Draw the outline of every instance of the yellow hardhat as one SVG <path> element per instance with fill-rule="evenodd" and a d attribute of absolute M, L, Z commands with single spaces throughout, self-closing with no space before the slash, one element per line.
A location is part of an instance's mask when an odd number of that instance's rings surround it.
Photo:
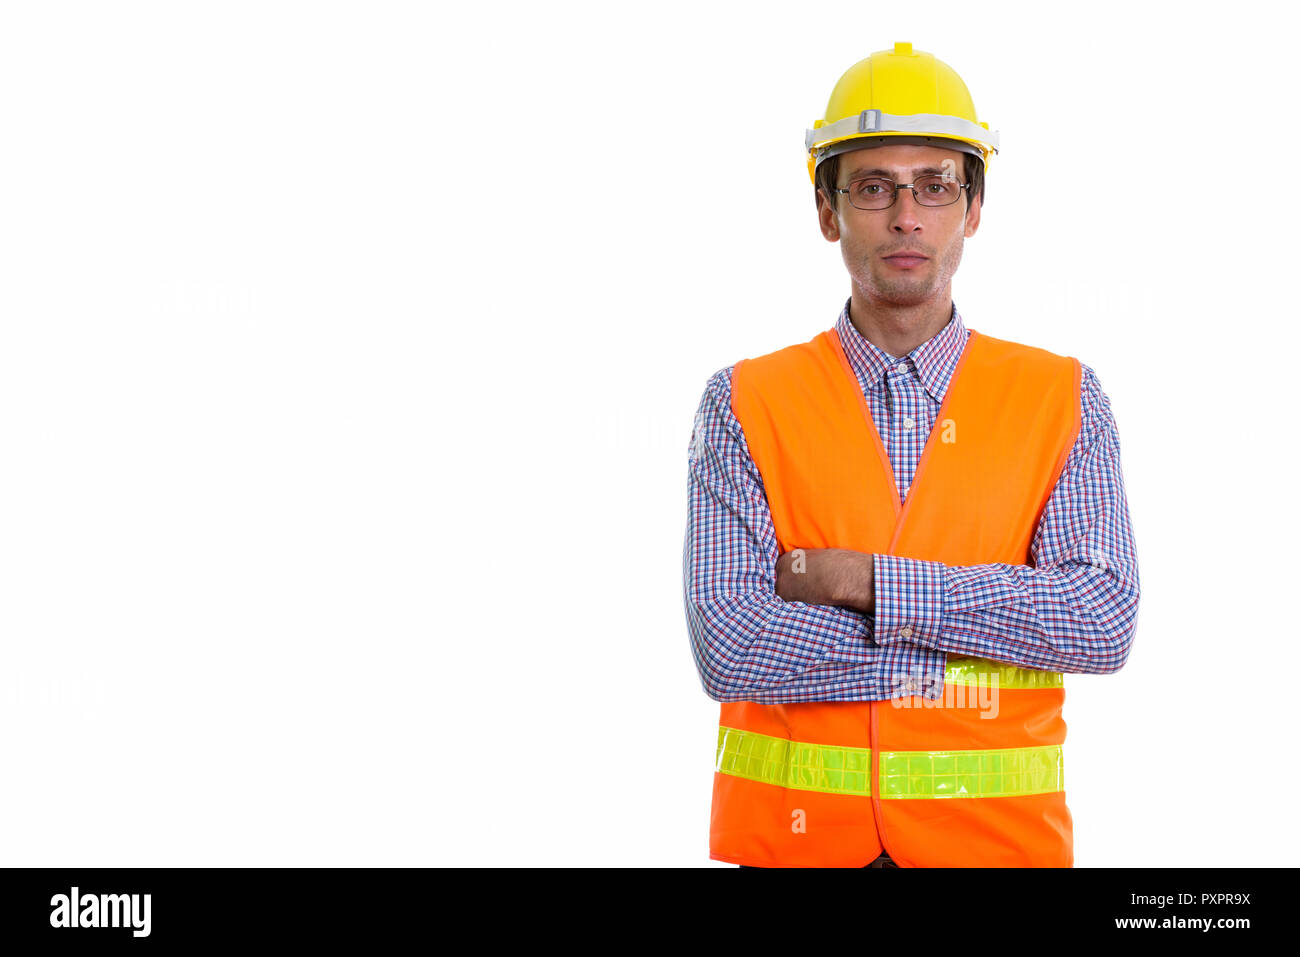
<path fill-rule="evenodd" d="M 815 183 L 815 166 L 832 155 L 873 145 L 862 141 L 891 136 L 890 142 L 913 142 L 953 149 L 981 156 L 986 172 L 992 155 L 998 150 L 998 133 L 989 131 L 988 124 L 979 121 L 967 86 L 953 69 L 927 52 L 914 51 L 910 43 L 896 42 L 893 49 L 874 53 L 850 67 L 838 80 L 831 94 L 824 117 L 815 121 L 805 138 L 810 179 Z"/>

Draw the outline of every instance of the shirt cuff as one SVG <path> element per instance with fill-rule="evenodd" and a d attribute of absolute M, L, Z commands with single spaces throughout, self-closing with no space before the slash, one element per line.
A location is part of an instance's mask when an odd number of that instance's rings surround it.
<path fill-rule="evenodd" d="M 874 554 L 874 641 L 883 646 L 902 641 L 937 650 L 942 633 L 944 586 L 947 566 L 940 562 L 913 559 L 889 555 Z"/>

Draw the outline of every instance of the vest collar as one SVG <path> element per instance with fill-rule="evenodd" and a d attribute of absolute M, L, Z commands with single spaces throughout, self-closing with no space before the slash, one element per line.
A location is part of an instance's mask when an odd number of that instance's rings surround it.
<path fill-rule="evenodd" d="M 927 392 L 934 401 L 941 403 L 968 337 L 968 332 L 954 303 L 950 320 L 940 332 L 911 351 L 906 357 L 898 358 L 889 355 L 861 335 L 851 322 L 849 315 L 850 298 L 845 302 L 835 326 L 849 362 L 863 391 L 883 392 L 883 378 L 889 370 L 909 361 L 916 370 Z"/>

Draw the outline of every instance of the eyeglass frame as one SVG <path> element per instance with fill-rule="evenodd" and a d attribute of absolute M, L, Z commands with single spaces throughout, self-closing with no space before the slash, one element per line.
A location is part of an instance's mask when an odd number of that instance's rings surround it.
<path fill-rule="evenodd" d="M 870 176 L 851 181 L 846 188 L 831 188 L 835 194 L 849 194 L 854 183 L 870 179 L 888 181 L 894 186 L 889 205 L 861 211 L 882 211 L 891 208 L 896 204 L 899 190 L 906 188 L 912 190 L 914 200 L 918 205 L 927 208 L 942 208 L 956 203 L 961 197 L 960 189 L 970 189 L 971 183 L 958 183 L 959 191 L 955 198 L 951 202 L 940 204 L 924 204 L 920 202 L 915 188 L 917 181 L 905 184 L 895 183 L 886 177 Z M 929 179 L 937 177 L 944 179 L 943 174 L 928 174 L 921 179 Z"/>

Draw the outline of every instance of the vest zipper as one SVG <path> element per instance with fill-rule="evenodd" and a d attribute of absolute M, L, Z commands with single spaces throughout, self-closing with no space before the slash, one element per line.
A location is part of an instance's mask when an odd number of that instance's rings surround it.
<path fill-rule="evenodd" d="M 885 840 L 885 832 L 883 816 L 881 812 L 880 783 L 880 766 L 876 719 L 878 702 L 869 701 L 869 728 L 871 764 L 871 776 L 870 789 L 878 837 L 884 851 L 897 863 L 897 859 Z"/>

